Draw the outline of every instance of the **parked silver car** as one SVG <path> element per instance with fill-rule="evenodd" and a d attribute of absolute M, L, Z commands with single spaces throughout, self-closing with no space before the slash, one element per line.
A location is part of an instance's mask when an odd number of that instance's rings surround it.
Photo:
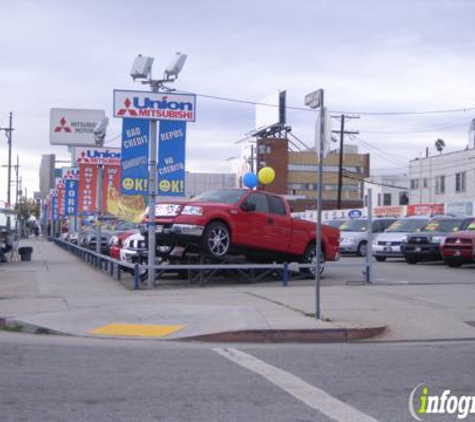
<path fill-rule="evenodd" d="M 342 254 L 347 253 L 354 253 L 358 256 L 366 256 L 368 239 L 369 222 L 369 218 L 356 218 L 347 220 L 339 227 L 340 231 L 340 251 Z M 376 235 L 383 232 L 392 224 L 396 221 L 396 218 L 374 218 L 372 222 L 372 232 Z"/>

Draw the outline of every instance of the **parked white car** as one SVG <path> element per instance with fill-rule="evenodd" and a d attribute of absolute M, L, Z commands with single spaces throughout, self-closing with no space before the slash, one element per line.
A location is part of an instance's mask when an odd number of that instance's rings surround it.
<path fill-rule="evenodd" d="M 426 216 L 412 216 L 398 219 L 384 232 L 377 236 L 373 241 L 372 245 L 373 255 L 377 261 L 383 262 L 388 258 L 402 258 L 403 254 L 401 250 L 401 243 L 408 238 L 407 236 L 419 230 L 429 221 L 430 217 Z"/>

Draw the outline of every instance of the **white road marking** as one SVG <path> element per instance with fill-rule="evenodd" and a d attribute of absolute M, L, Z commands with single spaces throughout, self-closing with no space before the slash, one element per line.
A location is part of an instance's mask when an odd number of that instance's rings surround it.
<path fill-rule="evenodd" d="M 213 348 L 214 351 L 241 366 L 264 377 L 269 381 L 312 408 L 317 410 L 328 417 L 339 422 L 378 422 L 378 420 L 358 410 L 339 400 L 322 390 L 309 384 L 296 376 L 283 370 L 268 364 L 252 356 L 234 348 Z"/>

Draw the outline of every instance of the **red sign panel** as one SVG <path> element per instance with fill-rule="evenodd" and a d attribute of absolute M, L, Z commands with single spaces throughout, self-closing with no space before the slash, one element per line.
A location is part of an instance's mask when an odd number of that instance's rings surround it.
<path fill-rule="evenodd" d="M 97 188 L 98 166 L 93 164 L 79 164 L 79 180 L 78 203 L 78 213 L 89 213 L 97 211 Z"/>
<path fill-rule="evenodd" d="M 439 204 L 416 204 L 407 206 L 407 216 L 421 215 L 425 215 L 444 214 L 445 210 L 445 207 L 443 203 Z"/>

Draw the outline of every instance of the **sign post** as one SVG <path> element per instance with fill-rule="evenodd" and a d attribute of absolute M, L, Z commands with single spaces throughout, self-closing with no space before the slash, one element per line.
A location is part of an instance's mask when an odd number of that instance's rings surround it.
<path fill-rule="evenodd" d="M 305 96 L 305 104 L 311 108 L 315 109 L 319 108 L 319 117 L 315 128 L 318 151 L 318 177 L 317 200 L 317 224 L 316 228 L 317 232 L 316 241 L 316 255 L 315 292 L 315 297 L 316 307 L 315 318 L 319 321 L 321 318 L 321 297 L 320 299 L 321 282 L 322 246 L 321 248 L 322 236 L 321 226 L 322 222 L 322 186 L 323 162 L 325 147 L 325 127 L 324 92 L 322 88 Z"/>

